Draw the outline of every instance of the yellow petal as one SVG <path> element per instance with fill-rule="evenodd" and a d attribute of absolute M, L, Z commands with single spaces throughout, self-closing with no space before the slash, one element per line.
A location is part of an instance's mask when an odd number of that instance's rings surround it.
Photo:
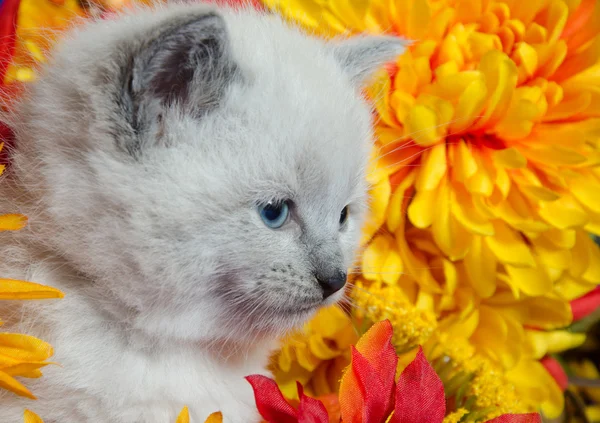
<path fill-rule="evenodd" d="M 550 202 L 541 202 L 539 212 L 540 216 L 548 223 L 559 229 L 565 229 L 581 227 L 587 223 L 588 219 L 587 213 L 582 209 L 580 205 L 569 196 L 564 196 L 557 200 Z"/>
<path fill-rule="evenodd" d="M 545 237 L 553 244 L 558 248 L 565 249 L 572 249 L 576 242 L 576 230 L 566 230 L 550 229 L 544 233 L 544 237 Z"/>
<path fill-rule="evenodd" d="M 465 269 L 470 283 L 479 296 L 486 298 L 492 296 L 496 288 L 496 273 L 497 263 L 496 258 L 483 240 L 482 236 L 475 236 L 470 249 L 464 260 Z"/>
<path fill-rule="evenodd" d="M 497 311 L 490 307 L 484 306 L 480 306 L 479 323 L 477 328 L 470 340 L 481 349 L 486 351 L 489 355 L 495 359 L 500 359 L 498 352 L 504 348 L 504 345 L 507 340 L 508 330 L 506 322 L 501 315 Z"/>
<path fill-rule="evenodd" d="M 572 321 L 572 312 L 569 304 L 563 300 L 559 299 L 544 297 L 539 297 L 526 300 L 518 306 L 521 310 L 525 312 L 527 318 L 522 322 L 530 326 L 539 327 L 548 330 L 567 327 Z"/>
<path fill-rule="evenodd" d="M 3 356 L 23 361 L 34 362 L 44 361 L 54 353 L 51 345 L 32 336 L 12 333 L 0 333 L 0 363 Z"/>
<path fill-rule="evenodd" d="M 438 133 L 437 128 L 438 123 L 435 111 L 424 105 L 416 105 L 409 112 L 406 123 L 405 128 L 407 135 L 411 137 L 416 144 L 423 146 L 430 146 L 435 144 L 440 141 L 441 137 Z"/>
<path fill-rule="evenodd" d="M 517 83 L 517 68 L 513 61 L 509 59 L 506 55 L 495 50 L 492 50 L 483 56 L 480 63 L 480 69 L 485 77 L 487 89 L 491 94 L 485 108 L 484 117 L 475 124 L 473 129 L 479 129 L 486 124 L 495 124 L 505 113 L 510 104 L 511 99 Z"/>
<path fill-rule="evenodd" d="M 571 277 L 568 275 L 563 275 L 555 284 L 554 290 L 560 297 L 567 301 L 571 301 L 584 295 L 588 293 L 596 285 L 591 285 L 589 284 Z"/>
<path fill-rule="evenodd" d="M 389 179 L 385 178 L 377 183 L 372 189 L 370 194 L 371 200 L 369 217 L 363 228 L 363 236 L 360 243 L 364 245 L 372 237 L 386 221 L 386 213 L 391 193 L 391 187 Z"/>
<path fill-rule="evenodd" d="M 390 103 L 391 80 L 389 74 L 383 69 L 376 72 L 372 83 L 369 87 L 368 92 L 370 98 L 373 99 L 375 107 L 381 120 L 391 127 L 398 127 L 397 123 L 393 115 Z"/>
<path fill-rule="evenodd" d="M 298 362 L 302 367 L 310 372 L 314 371 L 321 362 L 311 351 L 306 345 L 300 345 L 296 347 L 296 354 Z"/>
<path fill-rule="evenodd" d="M 436 214 L 436 205 L 439 201 L 437 193 L 438 190 L 434 188 L 433 190 L 421 190 L 416 193 L 409 205 L 407 210 L 408 216 L 412 224 L 419 228 L 425 229 L 431 225 Z"/>
<path fill-rule="evenodd" d="M 401 182 L 392 195 L 389 205 L 387 215 L 387 226 L 390 232 L 396 232 L 402 218 L 402 213 L 404 213 L 403 204 L 406 198 L 407 190 L 413 185 L 415 178 L 415 172 L 412 172 L 403 178 Z"/>
<path fill-rule="evenodd" d="M 12 377 L 1 371 L 0 372 L 0 388 L 2 388 L 12 392 L 18 395 L 31 399 L 36 399 L 36 397 L 22 384 L 18 381 Z"/>
<path fill-rule="evenodd" d="M 30 282 L 7 279 L 0 279 L 0 300 L 25 300 L 29 299 L 31 300 L 57 298 L 61 298 L 65 295 L 60 291 L 54 288 Z"/>
<path fill-rule="evenodd" d="M 457 315 L 452 315 L 440 321 L 440 329 L 447 333 L 450 339 L 455 338 L 467 338 L 471 337 L 477 328 L 479 321 L 479 309 L 475 309 L 462 318 Z"/>
<path fill-rule="evenodd" d="M 462 186 L 456 185 L 451 192 L 451 210 L 453 215 L 459 223 L 465 227 L 469 231 L 475 234 L 490 236 L 494 234 L 494 228 L 491 222 L 486 217 L 481 215 L 474 206 L 471 197 Z M 432 208 L 435 209 L 435 204 L 432 204 Z"/>
<path fill-rule="evenodd" d="M 324 360 L 328 360 L 335 357 L 339 355 L 339 351 L 330 347 L 325 341 L 322 336 L 314 335 L 309 338 L 309 347 L 312 354 L 319 359 Z"/>
<path fill-rule="evenodd" d="M 26 409 L 24 412 L 24 423 L 44 423 L 43 421 L 38 415 L 31 411 Z"/>
<path fill-rule="evenodd" d="M 477 164 L 477 171 L 467 180 L 465 185 L 469 192 L 483 195 L 488 197 L 493 193 L 494 183 L 491 173 L 494 169 L 490 167 L 490 164 L 487 159 L 480 154 L 473 156 Z"/>
<path fill-rule="evenodd" d="M 573 333 L 563 330 L 561 331 L 551 331 L 547 332 L 541 331 L 527 331 L 527 337 L 529 341 L 534 348 L 534 353 L 533 358 L 540 359 L 547 354 L 553 354 L 565 351 L 582 345 L 586 338 L 586 334 Z"/>
<path fill-rule="evenodd" d="M 431 17 L 431 11 L 427 0 L 414 0 L 407 19 L 407 36 L 413 39 L 419 39 L 424 37 L 428 28 Z"/>
<path fill-rule="evenodd" d="M 538 67 L 538 56 L 534 47 L 524 42 L 518 42 L 515 46 L 512 56 L 518 67 L 519 78 L 518 79 L 521 83 L 535 74 Z"/>
<path fill-rule="evenodd" d="M 538 266 L 535 268 L 520 268 L 509 265 L 505 266 L 511 283 L 521 291 L 530 296 L 538 296 L 543 295 L 551 291 L 553 287 L 552 281 L 546 272 L 544 267 Z"/>
<path fill-rule="evenodd" d="M 447 180 L 443 178 L 438 188 L 437 206 L 432 225 L 432 234 L 439 248 L 452 260 L 462 259 L 467 253 L 469 248 L 471 235 L 460 225 L 456 221 L 450 212 L 450 193 Z"/>
<path fill-rule="evenodd" d="M 517 266 L 526 266 L 531 267 L 536 264 L 529 248 L 518 234 L 504 223 L 497 221 L 494 224 L 495 235 L 485 238 L 486 244 L 498 259 L 500 262 Z"/>
<path fill-rule="evenodd" d="M 27 217 L 23 215 L 19 214 L 6 214 L 1 216 L 0 217 L 0 231 L 10 230 L 11 231 L 19 230 L 26 226 L 27 222 Z"/>
<path fill-rule="evenodd" d="M 189 423 L 190 421 L 189 414 L 189 410 L 187 406 L 184 406 L 177 419 L 175 423 Z"/>
<path fill-rule="evenodd" d="M 221 412 L 216 412 L 209 415 L 209 416 L 205 421 L 205 423 L 222 423 L 223 421 L 223 417 Z M 180 423 L 179 421 L 175 423 Z"/>
<path fill-rule="evenodd" d="M 596 213 L 600 213 L 600 195 L 597 194 L 600 192 L 600 185 L 593 179 L 588 176 L 587 177 L 573 178 L 569 179 L 569 187 L 574 196 L 584 205 Z"/>
<path fill-rule="evenodd" d="M 460 182 L 464 182 L 473 176 L 477 171 L 478 167 L 477 163 L 469 146 L 461 139 L 451 148 L 453 165 L 452 167 L 452 171 L 454 179 Z"/>
<path fill-rule="evenodd" d="M 493 153 L 493 159 L 495 163 L 506 168 L 513 169 L 524 168 L 527 164 L 527 160 L 517 149 L 513 148 L 506 148 L 508 149 L 498 150 Z"/>
<path fill-rule="evenodd" d="M 392 285 L 396 283 L 402 274 L 404 269 L 402 259 L 398 251 L 394 248 L 395 246 L 390 249 L 383 266 L 381 274 L 381 279 L 386 283 Z"/>
<path fill-rule="evenodd" d="M 45 362 L 32 362 L 22 363 L 11 366 L 5 367 L 1 367 L 0 370 L 5 373 L 11 376 L 29 377 L 30 374 L 37 376 L 39 374 L 38 369 L 52 363 Z"/>
<path fill-rule="evenodd" d="M 537 254 L 541 263 L 547 268 L 565 270 L 569 268 L 571 264 L 571 253 L 569 250 L 559 249 L 554 246 L 547 238 L 540 237 L 533 242 L 535 251 Z"/>
<path fill-rule="evenodd" d="M 389 235 L 377 235 L 364 251 L 362 259 L 362 271 L 365 278 L 369 280 L 380 280 L 381 274 L 384 270 L 384 262 L 392 246 L 393 240 Z"/>

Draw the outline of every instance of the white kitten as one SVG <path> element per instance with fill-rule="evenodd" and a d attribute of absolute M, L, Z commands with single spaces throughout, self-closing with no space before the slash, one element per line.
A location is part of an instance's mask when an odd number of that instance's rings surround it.
<path fill-rule="evenodd" d="M 0 185 L 4 212 L 20 211 L 30 216 L 30 227 L 16 233 L 2 233 L 0 240 L 0 275 L 55 286 L 67 294 L 63 300 L 12 305 L 15 314 L 9 316 L 3 304 L 2 318 L 15 324 L 2 330 L 30 333 L 54 344 L 56 365 L 44 368 L 44 378 L 26 382 L 40 400 L 34 402 L 6 393 L 0 397 L 1 423 L 21 422 L 23 409 L 30 408 L 50 423 L 172 423 L 183 406 L 188 404 L 193 423 L 202 423 L 209 413 L 222 409 L 226 422 L 258 422 L 251 390 L 243 376 L 263 372 L 274 339 L 309 318 L 317 308 L 338 301 L 357 245 L 365 202 L 365 167 L 371 146 L 370 111 L 359 90 L 373 71 L 402 51 L 402 40 L 389 37 L 363 37 L 327 43 L 307 36 L 273 16 L 197 5 L 167 5 L 155 10 L 141 10 L 114 19 L 85 24 L 57 46 L 37 82 L 30 86 L 10 123 L 18 136 L 11 169 Z"/>

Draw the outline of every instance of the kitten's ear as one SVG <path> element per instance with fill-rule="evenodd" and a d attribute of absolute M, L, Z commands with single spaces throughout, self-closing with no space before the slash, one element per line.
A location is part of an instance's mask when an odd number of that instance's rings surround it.
<path fill-rule="evenodd" d="M 229 40 L 225 23 L 222 17 L 215 13 L 207 13 L 200 16 L 193 17 L 184 22 L 174 22 L 145 47 L 134 59 L 130 88 L 134 102 L 157 102 L 161 105 L 171 105 L 175 103 L 193 108 L 198 113 L 206 112 L 217 105 L 232 76 L 234 65 L 229 53 Z M 149 106 L 142 104 L 142 108 Z"/>
<path fill-rule="evenodd" d="M 383 36 L 363 35 L 336 41 L 333 45 L 334 55 L 353 83 L 360 87 L 366 84 L 375 71 L 385 64 L 396 59 L 396 57 L 404 52 L 409 42 L 401 38 L 393 36 Z"/>

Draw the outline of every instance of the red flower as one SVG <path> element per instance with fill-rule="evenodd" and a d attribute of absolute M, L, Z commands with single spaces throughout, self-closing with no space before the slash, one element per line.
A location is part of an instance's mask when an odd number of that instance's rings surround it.
<path fill-rule="evenodd" d="M 419 348 L 416 357 L 402 373 L 397 383 L 394 382 L 398 358 L 391 343 L 393 331 L 389 320 L 375 324 L 352 349 L 352 364 L 342 377 L 339 395 L 342 423 L 385 423 L 389 417 L 389 423 L 442 423 L 445 415 L 446 405 L 443 384 Z M 305 396 L 299 383 L 298 388 L 300 401 L 297 409 L 291 406 L 284 398 L 274 381 L 263 376 L 250 376 L 246 378 L 253 387 L 258 410 L 267 423 L 329 423 L 329 417 L 325 406 L 318 400 Z M 487 423 L 542 423 L 539 414 L 533 414 L 505 415 L 495 418 Z"/>

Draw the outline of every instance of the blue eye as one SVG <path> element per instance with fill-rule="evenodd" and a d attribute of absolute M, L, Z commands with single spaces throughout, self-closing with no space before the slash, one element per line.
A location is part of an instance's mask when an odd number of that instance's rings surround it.
<path fill-rule="evenodd" d="M 287 220 L 289 215 L 289 207 L 287 201 L 275 203 L 270 202 L 265 205 L 259 206 L 258 210 L 261 217 L 263 221 L 269 228 L 273 229 L 277 229 L 283 226 Z"/>

